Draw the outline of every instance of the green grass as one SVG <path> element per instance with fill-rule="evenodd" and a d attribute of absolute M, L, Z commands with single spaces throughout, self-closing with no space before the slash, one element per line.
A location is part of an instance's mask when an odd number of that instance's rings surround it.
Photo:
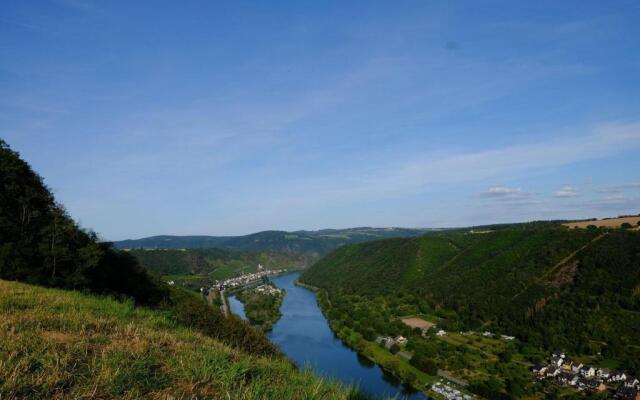
<path fill-rule="evenodd" d="M 440 340 L 456 346 L 466 346 L 481 353 L 489 359 L 493 360 L 497 360 L 497 354 L 508 349 L 509 347 L 509 342 L 495 338 L 487 338 L 478 333 L 472 334 L 461 334 L 452 332 L 448 332 L 445 336 L 439 337 L 435 340 Z"/>
<path fill-rule="evenodd" d="M 286 359 L 253 356 L 231 348 L 216 340 L 176 324 L 168 313 L 148 310 L 107 298 L 4 281 L 0 281 L 0 398 L 62 399 L 83 397 L 136 399 L 141 398 L 284 399 L 355 399 L 361 397 L 352 390 L 319 378 L 307 370 L 298 370 Z"/>
<path fill-rule="evenodd" d="M 401 377 L 410 375 L 414 375 L 414 380 L 410 383 L 418 389 L 424 389 L 426 385 L 430 385 L 438 381 L 438 378 L 427 374 L 412 366 L 403 358 L 393 354 L 376 343 L 371 342 L 367 342 L 366 347 L 362 353 L 378 364 L 384 367 L 389 366 L 393 366 L 393 372 L 397 374 Z"/>

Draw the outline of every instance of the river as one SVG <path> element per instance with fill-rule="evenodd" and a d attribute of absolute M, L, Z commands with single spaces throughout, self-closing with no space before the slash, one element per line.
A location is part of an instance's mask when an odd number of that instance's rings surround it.
<path fill-rule="evenodd" d="M 273 343 L 279 346 L 282 351 L 300 367 L 308 366 L 321 375 L 335 378 L 346 384 L 356 384 L 363 392 L 377 396 L 396 396 L 401 399 L 414 400 L 423 400 L 428 399 L 425 395 L 401 384 L 398 380 L 367 359 L 346 346 L 332 332 L 316 301 L 314 292 L 294 285 L 299 273 L 292 273 L 271 279 L 279 287 L 285 289 L 286 293 L 281 309 L 282 317 L 274 326 L 268 336 Z M 229 296 L 229 306 L 232 312 L 246 320 L 242 303 L 233 296 Z"/>

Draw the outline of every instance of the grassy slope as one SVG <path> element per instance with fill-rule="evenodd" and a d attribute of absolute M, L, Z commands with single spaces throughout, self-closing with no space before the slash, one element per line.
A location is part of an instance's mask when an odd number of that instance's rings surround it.
<path fill-rule="evenodd" d="M 274 399 L 338 399 L 357 398 L 337 385 L 323 381 L 307 371 L 297 371 L 287 360 L 251 356 L 231 348 L 189 329 L 177 326 L 167 314 L 135 307 L 111 299 L 5 281 L 0 281 L 0 398 L 77 398 L 82 397 L 113 398 L 193 398 Z"/>

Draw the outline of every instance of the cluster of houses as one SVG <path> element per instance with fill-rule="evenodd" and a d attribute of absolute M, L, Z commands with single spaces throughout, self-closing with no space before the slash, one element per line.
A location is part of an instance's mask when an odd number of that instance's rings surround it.
<path fill-rule="evenodd" d="M 283 291 L 282 289 L 278 288 L 273 285 L 269 284 L 264 284 L 256 287 L 254 290 L 259 293 L 269 295 L 278 295 L 282 293 Z"/>
<path fill-rule="evenodd" d="M 590 392 L 603 392 L 607 390 L 611 391 L 613 398 L 628 400 L 640 400 L 640 381 L 634 377 L 628 376 L 624 372 L 614 371 L 604 368 L 597 368 L 579 363 L 575 363 L 567 358 L 565 354 L 561 352 L 557 352 L 552 354 L 547 365 L 537 365 L 533 367 L 533 372 L 538 380 L 552 379 L 563 386 L 569 386 L 574 388 L 579 391 Z"/>
<path fill-rule="evenodd" d="M 270 276 L 276 275 L 281 273 L 286 270 L 268 270 L 264 269 L 260 264 L 258 267 L 258 271 L 254 273 L 245 274 L 240 276 L 231 278 L 221 281 L 216 281 L 212 287 L 212 289 L 221 290 L 229 289 L 239 287 L 253 283 Z"/>
<path fill-rule="evenodd" d="M 375 341 L 377 343 L 383 346 L 387 349 L 390 349 L 393 345 L 397 345 L 400 347 L 406 346 L 407 342 L 408 344 L 408 339 L 402 336 L 390 337 L 392 336 L 378 336 Z"/>
<path fill-rule="evenodd" d="M 448 400 L 470 400 L 476 398 L 468 394 L 463 393 L 463 392 L 440 381 L 440 382 L 435 383 L 431 386 L 431 390 L 436 393 Z"/>

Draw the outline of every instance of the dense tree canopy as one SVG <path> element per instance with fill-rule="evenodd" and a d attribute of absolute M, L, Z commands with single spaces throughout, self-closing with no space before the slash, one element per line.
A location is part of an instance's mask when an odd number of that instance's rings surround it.
<path fill-rule="evenodd" d="M 515 336 L 534 348 L 551 349 L 564 349 L 573 353 L 594 355 L 600 352 L 606 356 L 619 360 L 625 369 L 640 373 L 638 348 L 640 319 L 640 232 L 629 230 L 610 230 L 599 228 L 570 230 L 557 224 L 522 224 L 486 233 L 446 233 L 415 238 L 386 240 L 343 247 L 334 251 L 303 273 L 301 281 L 326 290 L 332 306 L 328 317 L 369 337 L 378 334 L 411 333 L 397 323 L 399 315 L 427 314 L 437 318 L 439 327 L 451 331 L 488 329 Z"/>
<path fill-rule="evenodd" d="M 4 141 L 0 141 L 0 180 L 2 184 L 0 192 L 0 278 L 71 289 L 85 289 L 98 293 L 106 293 L 131 297 L 141 304 L 156 304 L 166 293 L 130 255 L 113 250 L 108 244 L 99 243 L 95 234 L 80 229 L 60 204 L 56 202 L 42 180 Z"/>

